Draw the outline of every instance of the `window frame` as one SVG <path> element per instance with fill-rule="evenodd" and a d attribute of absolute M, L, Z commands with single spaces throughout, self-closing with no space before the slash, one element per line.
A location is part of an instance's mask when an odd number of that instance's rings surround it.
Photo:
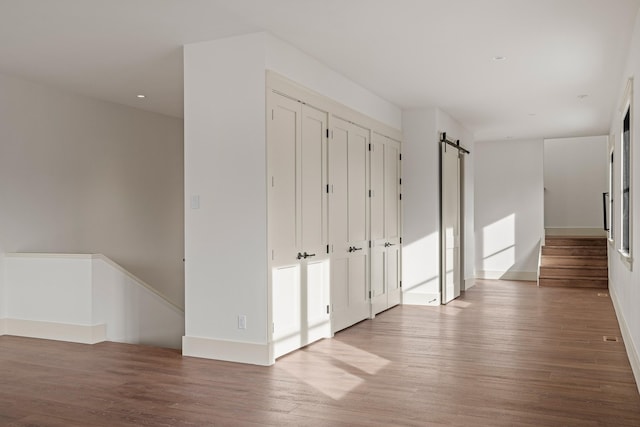
<path fill-rule="evenodd" d="M 615 215 L 616 211 L 615 206 L 616 199 L 615 194 L 615 134 L 612 134 L 609 138 L 609 145 L 608 155 L 609 162 L 608 181 L 608 196 L 607 205 L 605 209 L 608 210 L 607 223 L 607 238 L 610 244 L 615 247 L 615 233 L 616 229 L 615 224 Z"/>
<path fill-rule="evenodd" d="M 633 122 L 633 78 L 629 78 L 621 107 L 620 126 L 620 168 L 619 175 L 620 181 L 617 194 L 619 199 L 620 239 L 618 247 L 618 252 L 626 265 L 630 270 L 632 269 L 633 253 L 633 152 L 633 141 L 634 137 Z M 625 122 L 628 118 L 628 135 L 626 136 Z M 625 202 L 625 184 L 627 184 L 627 198 Z M 629 144 L 625 144 L 625 138 L 628 143 Z M 625 211 L 627 216 L 625 222 Z"/>

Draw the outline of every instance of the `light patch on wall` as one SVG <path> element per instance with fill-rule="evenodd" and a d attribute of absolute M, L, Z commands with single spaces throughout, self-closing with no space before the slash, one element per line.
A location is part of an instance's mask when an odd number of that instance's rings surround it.
<path fill-rule="evenodd" d="M 404 292 L 422 293 L 439 293 L 439 233 L 435 232 L 416 241 L 403 245 L 403 288 Z"/>
<path fill-rule="evenodd" d="M 515 214 L 511 214 L 491 224 L 484 227 L 482 231 L 483 235 L 483 245 L 482 260 L 483 270 L 488 271 L 507 271 L 515 264 Z"/>

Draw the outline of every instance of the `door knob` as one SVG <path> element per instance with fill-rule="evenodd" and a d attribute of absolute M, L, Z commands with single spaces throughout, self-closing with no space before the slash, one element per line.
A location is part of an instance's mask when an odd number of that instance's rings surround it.
<path fill-rule="evenodd" d="M 354 252 L 360 250 L 362 250 L 362 248 L 358 248 L 354 246 L 350 246 L 348 250 L 348 252 Z"/>
<path fill-rule="evenodd" d="M 310 254 L 305 251 L 303 255 L 303 256 L 306 260 L 307 257 L 313 257 L 317 255 L 315 254 Z"/>
<path fill-rule="evenodd" d="M 389 247 L 395 245 L 389 242 L 385 242 L 384 247 Z"/>
<path fill-rule="evenodd" d="M 305 257 L 306 256 L 301 253 L 299 251 L 296 258 L 299 260 L 305 258 Z"/>

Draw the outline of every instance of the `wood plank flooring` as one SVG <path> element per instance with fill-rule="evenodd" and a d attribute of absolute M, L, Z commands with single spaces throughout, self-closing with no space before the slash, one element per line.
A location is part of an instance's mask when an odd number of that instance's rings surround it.
<path fill-rule="evenodd" d="M 478 281 L 477 285 L 447 307 L 397 307 L 320 342 L 281 358 L 273 367 L 261 367 L 182 357 L 178 351 L 106 342 L 92 346 L 5 336 L 0 338 L 0 426 L 263 426 L 268 425 L 341 426 L 640 426 L 640 401 L 610 299 L 597 295 L 606 291 L 591 289 L 538 288 L 528 282 Z M 603 336 L 619 337 L 620 342 L 604 342 Z"/>

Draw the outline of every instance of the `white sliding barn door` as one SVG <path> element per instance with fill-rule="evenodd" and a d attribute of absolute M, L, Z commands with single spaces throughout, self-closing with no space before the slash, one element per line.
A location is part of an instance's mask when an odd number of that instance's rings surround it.
<path fill-rule="evenodd" d="M 400 303 L 401 294 L 400 281 L 400 174 L 400 143 L 373 132 L 370 152 L 371 164 L 371 283 L 372 297 L 371 301 L 373 315 Z"/>
<path fill-rule="evenodd" d="M 270 106 L 267 119 L 268 144 L 269 204 L 268 216 L 271 276 L 271 304 L 273 327 L 272 338 L 274 357 L 280 356 L 331 334 L 328 309 L 329 301 L 329 267 L 327 242 L 326 149 L 327 114 L 323 112 L 278 94 L 269 93 Z"/>
<path fill-rule="evenodd" d="M 329 224 L 331 248 L 331 284 L 332 332 L 338 331 L 370 317 L 370 306 L 368 282 L 369 257 L 367 220 L 369 203 L 368 188 L 368 155 L 369 131 L 339 118 L 332 118 L 332 129 L 329 144 Z"/>
<path fill-rule="evenodd" d="M 460 280 L 461 275 L 460 252 L 460 169 L 459 150 L 442 142 L 441 155 L 441 214 L 442 266 L 441 270 L 442 290 L 442 303 L 447 303 L 460 296 Z"/>

